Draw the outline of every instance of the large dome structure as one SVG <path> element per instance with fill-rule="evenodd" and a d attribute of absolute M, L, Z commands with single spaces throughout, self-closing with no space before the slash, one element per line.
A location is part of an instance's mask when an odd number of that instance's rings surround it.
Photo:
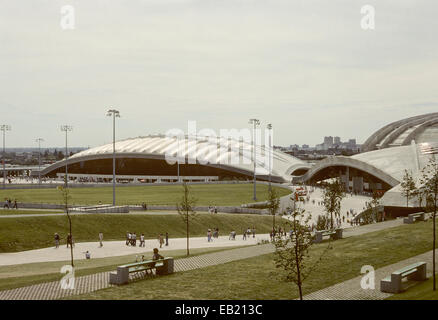
<path fill-rule="evenodd" d="M 253 149 L 250 143 L 223 138 L 179 137 L 170 137 L 162 135 L 153 135 L 149 136 L 128 139 L 115 142 L 116 171 L 117 175 L 166 176 L 177 176 L 177 164 L 168 162 L 169 158 L 178 157 L 182 163 L 179 168 L 181 176 L 216 176 L 220 179 L 227 177 L 248 179 L 252 177 L 254 165 L 252 158 Z M 107 175 L 112 173 L 113 143 L 81 151 L 68 158 L 53 164 L 42 171 L 42 175 L 53 176 L 63 172 L 67 164 L 69 173 Z M 274 150 L 272 154 L 272 163 L 268 162 L 269 152 L 265 146 L 256 146 L 257 180 L 268 180 L 269 168 L 271 168 L 271 180 L 277 182 L 289 182 L 293 175 L 303 174 L 310 168 L 309 164 L 285 153 Z"/>

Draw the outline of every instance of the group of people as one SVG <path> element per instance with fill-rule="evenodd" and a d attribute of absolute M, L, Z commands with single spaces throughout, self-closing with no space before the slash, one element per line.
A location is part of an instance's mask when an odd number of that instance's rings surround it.
<path fill-rule="evenodd" d="M 216 214 L 218 213 L 217 211 L 217 207 L 215 206 L 210 206 L 208 207 L 208 211 L 210 214 L 214 214 L 212 213 Z"/>
<path fill-rule="evenodd" d="M 214 228 L 212 231 L 212 229 L 208 229 L 207 232 L 207 238 L 208 242 L 212 242 L 214 237 L 215 238 L 217 239 L 219 236 L 219 230 L 218 228 Z"/>
<path fill-rule="evenodd" d="M 286 230 L 281 227 L 277 228 L 273 228 L 270 233 L 270 240 L 273 241 L 274 241 L 276 236 L 279 236 L 286 237 L 287 233 L 286 234 Z M 289 235 L 291 235 L 292 234 L 290 230 Z"/>
<path fill-rule="evenodd" d="M 128 246 L 132 246 L 136 247 L 137 245 L 137 236 L 135 232 L 131 233 L 132 232 L 127 232 L 126 235 L 126 245 Z M 145 247 L 145 240 L 143 232 L 140 236 L 140 240 L 139 247 Z"/>
<path fill-rule="evenodd" d="M 74 247 L 74 241 L 73 236 L 69 233 L 68 233 L 66 238 L 66 242 L 67 248 L 72 247 Z M 55 248 L 59 248 L 60 243 L 61 239 L 60 235 L 57 233 L 54 234 Z"/>
<path fill-rule="evenodd" d="M 243 233 L 243 238 L 241 239 L 245 240 L 253 235 L 252 236 L 254 239 L 256 235 L 256 228 L 253 226 L 252 228 L 248 227 L 247 229 L 243 230 L 242 235 Z M 235 230 L 232 230 L 229 235 L 229 240 L 235 240 L 237 234 Z"/>
<path fill-rule="evenodd" d="M 250 228 L 249 226 L 247 229 L 243 231 L 243 240 L 246 240 L 248 236 L 249 237 L 250 237 L 252 233 L 252 237 L 255 238 L 256 231 L 255 227 Z"/>
<path fill-rule="evenodd" d="M 9 198 L 5 198 L 5 202 L 3 208 L 11 209 L 10 208 L 18 209 L 17 200 L 18 199 L 14 199 L 13 203 L 12 200 Z"/>
<path fill-rule="evenodd" d="M 166 238 L 163 238 L 163 234 L 159 234 L 158 236 L 158 240 L 160 247 L 161 249 L 164 243 L 166 247 L 167 246 L 169 245 L 169 237 L 168 232 L 166 232 L 165 237 Z"/>

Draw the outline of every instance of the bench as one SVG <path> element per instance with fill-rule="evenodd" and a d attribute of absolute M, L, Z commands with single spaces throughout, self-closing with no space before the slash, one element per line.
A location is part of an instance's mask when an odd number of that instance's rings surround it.
<path fill-rule="evenodd" d="M 335 240 L 340 239 L 342 239 L 343 233 L 343 229 L 339 228 L 340 229 L 330 230 L 324 230 L 316 231 L 315 236 L 314 243 L 319 243 L 323 241 L 323 237 L 326 236 L 328 236 Z"/>
<path fill-rule="evenodd" d="M 117 271 L 110 273 L 110 278 L 109 280 L 110 284 L 114 284 L 118 285 L 125 284 L 129 282 L 129 273 L 143 272 L 148 273 L 155 269 L 157 275 L 163 275 L 170 274 L 174 272 L 174 260 L 171 256 L 163 259 L 157 260 L 152 260 L 144 261 L 123 265 L 117 267 Z"/>
<path fill-rule="evenodd" d="M 422 281 L 427 280 L 426 273 L 426 262 L 418 262 L 411 265 L 405 267 L 399 270 L 395 271 L 390 275 L 381 280 L 381 291 L 388 293 L 398 293 L 404 290 L 402 284 L 403 277 L 409 280 Z"/>
<path fill-rule="evenodd" d="M 425 221 L 426 219 L 426 217 L 425 212 L 419 212 L 417 213 L 413 213 L 408 215 L 408 217 L 404 218 L 403 222 L 406 224 L 411 224 L 418 220 L 419 221 Z"/>

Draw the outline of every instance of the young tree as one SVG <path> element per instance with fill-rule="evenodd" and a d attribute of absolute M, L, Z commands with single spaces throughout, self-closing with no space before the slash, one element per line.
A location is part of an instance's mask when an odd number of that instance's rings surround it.
<path fill-rule="evenodd" d="M 317 218 L 316 226 L 316 230 L 327 230 L 330 226 L 330 218 L 326 215 L 319 215 Z"/>
<path fill-rule="evenodd" d="M 409 206 L 409 199 L 416 194 L 416 185 L 412 175 L 412 173 L 405 169 L 405 173 L 402 179 L 401 185 L 402 191 L 402 196 L 407 198 L 406 199 L 406 204 L 408 208 Z"/>
<path fill-rule="evenodd" d="M 186 225 L 187 248 L 187 256 L 189 256 L 189 236 L 190 238 L 189 227 L 190 221 L 194 219 L 196 216 L 196 212 L 194 211 L 194 207 L 196 204 L 196 200 L 190 193 L 190 189 L 184 181 L 183 185 L 183 195 L 180 203 L 177 203 L 177 210 L 180 216 L 183 220 Z"/>
<path fill-rule="evenodd" d="M 69 212 L 68 203 L 71 197 L 69 193 L 69 189 L 59 185 L 58 189 L 59 189 L 61 194 L 62 204 L 64 205 L 64 209 L 68 219 L 69 225 L 69 232 L 71 239 L 73 239 L 72 228 L 72 222 L 71 217 Z M 71 255 L 71 266 L 74 267 L 73 250 L 73 246 L 71 242 L 70 246 L 71 250 L 70 249 Z"/>
<path fill-rule="evenodd" d="M 293 211 L 289 208 L 287 209 L 291 214 L 290 220 L 285 221 L 285 225 L 290 227 L 292 232 L 290 237 L 283 238 L 281 235 L 277 235 L 274 241 L 275 249 L 274 260 L 276 267 L 283 270 L 284 280 L 288 282 L 292 282 L 296 284 L 298 288 L 300 300 L 303 299 L 302 285 L 321 260 L 326 251 L 326 249 L 316 261 L 310 261 L 309 250 L 313 243 L 314 237 L 312 236 L 310 222 L 311 218 L 310 214 L 306 217 L 304 214 L 305 210 L 300 208 Z"/>
<path fill-rule="evenodd" d="M 438 190 L 438 164 L 433 156 L 431 157 L 428 164 L 422 169 L 422 175 L 420 181 L 421 188 L 426 196 L 426 205 L 432 213 L 433 223 L 433 242 L 432 246 L 433 256 L 432 264 L 433 270 L 433 290 L 436 291 L 436 263 L 435 259 L 436 239 L 436 225 L 435 223 L 437 210 Z"/>
<path fill-rule="evenodd" d="M 272 230 L 276 229 L 275 228 L 275 217 L 280 205 L 280 199 L 278 198 L 278 194 L 275 190 L 274 188 L 269 188 L 268 194 L 267 207 L 269 212 L 272 216 L 273 217 L 273 221 Z"/>
<path fill-rule="evenodd" d="M 333 181 L 326 183 L 323 192 L 323 203 L 326 211 L 330 216 L 330 226 L 332 230 L 334 228 L 334 224 L 333 215 L 340 215 L 341 201 L 345 196 L 344 190 L 344 186 L 339 177 L 336 177 Z"/>

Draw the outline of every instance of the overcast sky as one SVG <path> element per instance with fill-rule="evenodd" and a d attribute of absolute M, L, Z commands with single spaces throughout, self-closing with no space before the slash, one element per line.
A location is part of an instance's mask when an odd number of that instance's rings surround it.
<path fill-rule="evenodd" d="M 392 121 L 438 110 L 438 2 L 429 0 L 357 1 L 317 0 L 134 0 L 124 1 L 100 0 L 34 0 L 30 1 L 0 0 L 0 124 L 10 124 L 12 128 L 7 137 L 7 147 L 35 146 L 37 137 L 45 138 L 44 146 L 62 146 L 65 139 L 59 129 L 59 124 L 71 124 L 74 128 L 69 140 L 73 146 L 96 146 L 112 140 L 112 122 L 105 115 L 110 106 L 120 110 L 122 117 L 117 120 L 117 138 L 125 138 L 164 132 L 172 128 L 186 129 L 188 120 L 196 120 L 199 128 L 247 128 L 249 118 L 260 118 L 264 127 L 269 121 L 273 124 L 275 145 L 322 143 L 324 135 L 340 136 L 344 140 L 355 138 L 361 143 L 378 128 Z M 376 11 L 375 30 L 362 30 L 360 8 L 367 4 L 373 5 Z M 62 5 L 74 5 L 76 24 L 75 30 L 63 30 L 60 26 Z"/>

